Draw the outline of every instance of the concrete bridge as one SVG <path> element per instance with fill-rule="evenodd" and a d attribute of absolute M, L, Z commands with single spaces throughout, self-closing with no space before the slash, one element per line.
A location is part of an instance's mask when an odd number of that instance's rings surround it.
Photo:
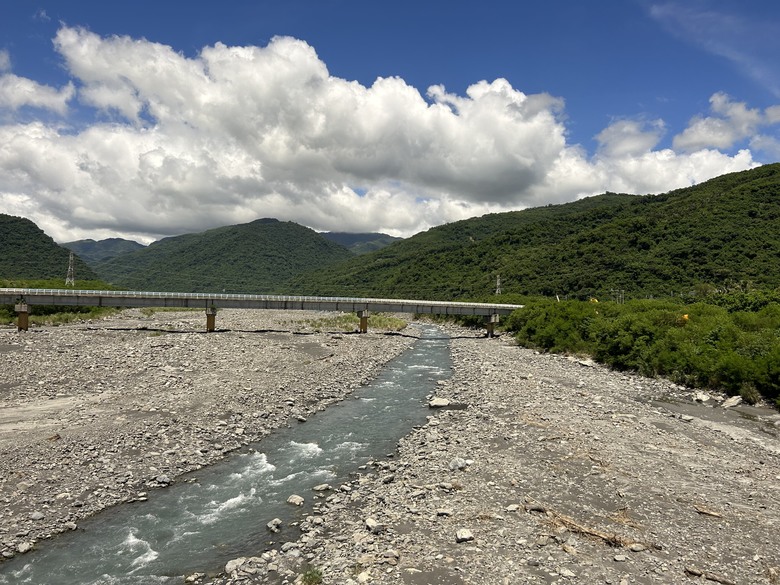
<path fill-rule="evenodd" d="M 490 337 L 493 333 L 494 327 L 501 315 L 506 315 L 524 306 L 505 304 L 365 298 L 202 293 L 151 292 L 139 291 L 110 291 L 51 289 L 0 288 L 0 304 L 13 304 L 18 315 L 18 330 L 28 330 L 29 305 L 97 306 L 108 307 L 154 307 L 203 308 L 206 314 L 206 331 L 215 331 L 216 311 L 223 308 L 333 311 L 356 313 L 360 320 L 360 333 L 366 333 L 368 325 L 368 318 L 371 312 L 483 316 Z"/>

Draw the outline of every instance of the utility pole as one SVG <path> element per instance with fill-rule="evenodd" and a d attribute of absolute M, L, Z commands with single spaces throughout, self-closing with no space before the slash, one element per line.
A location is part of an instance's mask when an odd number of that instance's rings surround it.
<path fill-rule="evenodd" d="M 74 254 L 71 250 L 69 257 L 69 261 L 66 279 L 65 280 L 65 286 L 75 286 L 74 267 Z"/>

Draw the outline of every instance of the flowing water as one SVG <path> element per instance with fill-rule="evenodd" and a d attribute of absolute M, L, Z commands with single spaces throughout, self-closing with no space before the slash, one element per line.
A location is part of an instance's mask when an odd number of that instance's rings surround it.
<path fill-rule="evenodd" d="M 427 419 L 426 396 L 434 391 L 437 381 L 450 377 L 449 340 L 435 327 L 423 326 L 422 336 L 409 350 L 388 364 L 371 384 L 358 390 L 347 399 L 310 418 L 308 422 L 277 431 L 248 450 L 198 472 L 196 483 L 181 482 L 163 490 L 150 492 L 148 501 L 117 506 L 81 523 L 78 531 L 37 543 L 39 549 L 0 565 L 0 584 L 115 585 L 138 585 L 182 582 L 182 576 L 197 572 L 216 572 L 233 557 L 258 555 L 272 541 L 297 540 L 298 533 L 287 525 L 309 512 L 314 486 L 325 483 L 337 486 L 361 465 L 394 451 L 398 440 Z M 285 523 L 281 533 L 273 536 L 265 525 L 277 517 Z M 289 494 L 303 495 L 308 504 L 299 508 L 286 503 Z"/>

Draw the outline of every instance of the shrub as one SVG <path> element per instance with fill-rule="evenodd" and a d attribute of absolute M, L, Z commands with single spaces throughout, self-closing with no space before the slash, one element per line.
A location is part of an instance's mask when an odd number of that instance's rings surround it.
<path fill-rule="evenodd" d="M 692 386 L 722 389 L 731 394 L 740 394 L 748 402 L 755 403 L 761 396 L 780 401 L 780 305 L 773 300 L 777 295 L 745 297 L 746 293 L 738 299 L 732 298 L 729 307 L 704 303 L 684 305 L 671 301 L 630 301 L 624 304 L 542 300 L 530 301 L 525 308 L 514 312 L 505 324 L 520 344 L 552 352 L 589 353 L 598 361 L 619 370 L 632 370 L 648 376 L 665 376 L 678 383 Z M 756 310 L 746 310 L 745 306 L 756 306 Z"/>

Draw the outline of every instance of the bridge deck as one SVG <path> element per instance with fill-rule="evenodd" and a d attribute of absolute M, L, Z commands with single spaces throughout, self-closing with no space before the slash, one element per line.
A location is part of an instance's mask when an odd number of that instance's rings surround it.
<path fill-rule="evenodd" d="M 449 315 L 507 315 L 523 305 L 391 299 L 334 297 L 290 296 L 212 293 L 191 293 L 128 291 L 102 291 L 88 290 L 0 288 L 0 304 L 16 304 L 22 299 L 29 305 L 54 305 L 132 307 L 228 308 L 255 309 L 308 310 L 351 312 L 362 311 Z"/>

